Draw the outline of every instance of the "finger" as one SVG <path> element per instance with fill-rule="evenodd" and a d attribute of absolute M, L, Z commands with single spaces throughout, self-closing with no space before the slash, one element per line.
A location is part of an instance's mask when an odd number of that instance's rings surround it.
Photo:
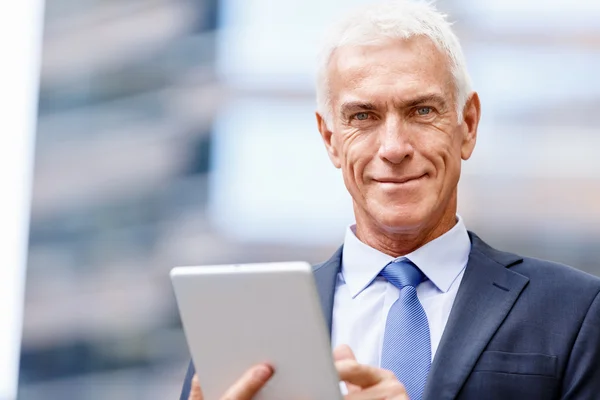
<path fill-rule="evenodd" d="M 356 358 L 351 348 L 347 344 L 343 344 L 338 346 L 334 349 L 333 354 L 334 361 L 351 360 L 356 362 Z M 349 394 L 354 393 L 360 391 L 360 387 L 346 382 L 346 389 Z"/>
<path fill-rule="evenodd" d="M 222 398 L 222 400 L 251 400 L 273 375 L 273 368 L 265 364 L 261 364 L 251 368 L 232 386 L 229 389 Z"/>
<path fill-rule="evenodd" d="M 191 387 L 190 394 L 188 398 L 188 400 L 203 400 L 203 396 L 198 378 L 197 374 L 195 374 L 191 382 Z"/>
<path fill-rule="evenodd" d="M 344 397 L 344 400 L 371 400 L 375 399 L 398 400 L 410 400 L 404 386 L 395 379 L 386 379 L 378 384 L 369 388 L 363 390 L 359 392 L 350 394 Z"/>
<path fill-rule="evenodd" d="M 348 345 L 344 344 L 337 346 L 333 351 L 333 353 L 334 361 L 351 360 L 357 361 L 356 360 L 356 358 L 352 350 Z"/>
<path fill-rule="evenodd" d="M 343 360 L 335 363 L 335 365 L 341 380 L 351 384 L 357 385 L 363 388 L 367 388 L 373 386 L 386 379 L 395 379 L 392 372 L 366 365 L 350 360 Z"/>

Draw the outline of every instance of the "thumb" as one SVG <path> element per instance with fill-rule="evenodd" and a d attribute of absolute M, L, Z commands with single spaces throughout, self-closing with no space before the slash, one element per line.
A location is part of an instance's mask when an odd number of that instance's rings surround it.
<path fill-rule="evenodd" d="M 193 376 L 191 388 L 188 400 L 202 400 L 204 399 L 200 385 L 199 380 L 197 375 L 196 374 Z"/>
<path fill-rule="evenodd" d="M 333 357 L 335 362 L 337 362 L 345 360 L 349 360 L 356 361 L 356 358 L 351 348 L 347 344 L 343 344 L 337 346 L 333 351 Z M 360 392 L 361 390 L 360 386 L 354 385 L 346 382 L 345 384 L 349 394 Z"/>

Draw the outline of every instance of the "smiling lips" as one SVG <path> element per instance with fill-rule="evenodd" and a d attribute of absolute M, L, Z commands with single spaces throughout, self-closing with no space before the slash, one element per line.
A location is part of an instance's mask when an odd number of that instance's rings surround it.
<path fill-rule="evenodd" d="M 425 177 L 426 173 L 422 175 L 417 175 L 402 177 L 394 177 L 378 178 L 374 179 L 376 182 L 381 183 L 400 185 L 419 180 L 424 177 Z"/>

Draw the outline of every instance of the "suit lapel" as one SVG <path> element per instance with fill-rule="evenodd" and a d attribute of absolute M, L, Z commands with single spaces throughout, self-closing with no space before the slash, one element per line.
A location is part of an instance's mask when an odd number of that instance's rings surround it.
<path fill-rule="evenodd" d="M 329 332 L 331 333 L 334 296 L 337 276 L 341 266 L 342 248 L 341 246 L 329 260 L 322 264 L 315 266 L 313 271 L 315 279 L 316 286 L 320 297 L 323 314 L 325 318 Z"/>
<path fill-rule="evenodd" d="M 450 400 L 456 397 L 481 354 L 513 306 L 521 292 L 528 282 L 528 278 L 506 268 L 523 260 L 514 255 L 497 251 L 488 246 L 475 235 L 471 233 L 472 248 L 461 284 L 439 346 L 431 367 L 423 399 L 430 400 Z"/>
<path fill-rule="evenodd" d="M 447 324 L 431 368 L 423 399 L 428 400 L 450 400 L 456 397 L 472 370 L 477 360 L 511 309 L 528 282 L 527 278 L 507 268 L 520 262 L 522 258 L 512 254 L 498 251 L 490 247 L 474 234 L 470 233 L 472 245 L 468 263 Z M 334 297 L 337 275 L 341 267 L 342 249 L 341 246 L 328 261 L 314 267 L 314 274 L 317 290 L 320 297 L 322 309 L 328 328 L 331 334 Z"/>

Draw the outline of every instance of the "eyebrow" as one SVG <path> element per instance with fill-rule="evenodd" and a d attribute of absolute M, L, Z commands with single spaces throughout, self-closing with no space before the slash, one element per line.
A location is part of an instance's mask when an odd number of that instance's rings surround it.
<path fill-rule="evenodd" d="M 443 96 L 435 93 L 426 94 L 400 102 L 400 108 L 410 108 L 424 104 L 430 103 L 434 103 L 444 109 L 448 106 Z M 365 111 L 372 111 L 377 109 L 376 105 L 370 102 L 356 101 L 348 101 L 350 102 L 343 103 L 340 108 L 341 115 L 345 116 L 352 112 Z"/>
<path fill-rule="evenodd" d="M 409 108 L 429 103 L 437 103 L 440 107 L 445 108 L 447 104 L 444 98 L 441 95 L 433 93 L 435 94 L 426 94 L 406 101 L 402 104 L 404 108 Z"/>
<path fill-rule="evenodd" d="M 368 102 L 354 101 L 349 101 L 351 102 L 343 103 L 340 108 L 341 115 L 345 116 L 352 112 L 363 111 L 372 111 L 376 109 L 376 106 L 372 103 Z"/>

